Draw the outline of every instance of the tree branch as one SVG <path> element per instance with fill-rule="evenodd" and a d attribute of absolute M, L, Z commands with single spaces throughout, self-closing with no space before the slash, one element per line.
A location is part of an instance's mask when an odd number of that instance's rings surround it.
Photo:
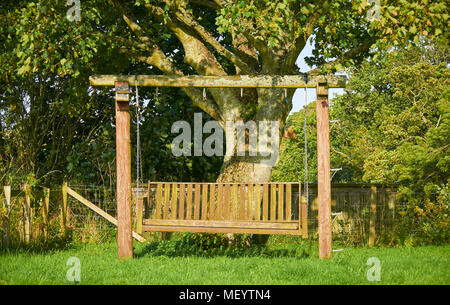
<path fill-rule="evenodd" d="M 119 1 L 113 1 L 114 5 L 119 8 L 123 16 L 123 18 L 129 27 L 148 48 L 147 50 L 150 54 L 146 56 L 142 55 L 137 55 L 137 59 L 150 65 L 155 66 L 164 73 L 170 75 L 185 75 L 180 71 L 168 59 L 161 49 L 157 45 L 152 43 L 150 39 L 147 37 L 130 12 L 120 5 Z M 195 105 L 207 113 L 212 117 L 218 121 L 222 121 L 221 113 L 216 103 L 212 100 L 207 98 L 203 100 L 203 95 L 198 89 L 192 88 L 182 88 L 185 92 L 192 100 Z"/>

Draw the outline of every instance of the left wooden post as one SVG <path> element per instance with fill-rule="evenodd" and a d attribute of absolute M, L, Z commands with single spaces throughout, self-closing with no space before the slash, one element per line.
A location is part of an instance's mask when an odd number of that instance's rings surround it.
<path fill-rule="evenodd" d="M 132 238 L 132 223 L 131 200 L 131 158 L 130 135 L 129 93 L 129 82 L 115 82 L 115 88 L 116 92 L 115 97 L 116 127 L 116 136 L 117 188 L 117 211 L 118 251 L 118 255 L 119 259 L 128 259 L 133 257 Z"/>

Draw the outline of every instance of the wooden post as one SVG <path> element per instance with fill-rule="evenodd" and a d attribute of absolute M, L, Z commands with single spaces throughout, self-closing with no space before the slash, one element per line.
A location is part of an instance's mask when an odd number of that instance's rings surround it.
<path fill-rule="evenodd" d="M 3 228 L 2 243 L 4 247 L 8 247 L 9 246 L 10 238 L 9 217 L 11 204 L 11 187 L 9 186 L 5 186 L 3 187 L 4 193 L 4 205 L 7 211 L 7 214 L 3 221 Z"/>
<path fill-rule="evenodd" d="M 31 233 L 32 235 L 31 228 L 32 224 L 31 223 L 31 201 L 30 196 L 31 188 L 29 184 L 24 184 L 23 189 L 25 194 L 24 207 L 25 227 L 25 242 L 30 242 L 31 238 Z"/>
<path fill-rule="evenodd" d="M 327 258 L 331 257 L 332 249 L 331 226 L 331 192 L 330 169 L 330 152 L 329 129 L 329 114 L 328 91 L 327 83 L 318 83 L 316 90 L 317 94 L 316 108 L 317 128 L 317 138 L 318 182 L 318 196 L 317 200 L 318 210 L 318 223 L 319 245 L 319 258 Z"/>
<path fill-rule="evenodd" d="M 376 215 L 377 195 L 377 187 L 375 186 L 371 186 L 370 207 L 370 222 L 369 237 L 368 246 L 372 248 L 375 244 L 376 232 L 375 228 L 376 222 Z"/>
<path fill-rule="evenodd" d="M 64 182 L 62 186 L 62 201 L 60 219 L 61 229 L 61 233 L 64 234 L 66 233 L 67 225 L 67 182 Z"/>
<path fill-rule="evenodd" d="M 48 226 L 49 220 L 48 222 L 49 207 L 50 193 L 50 189 L 48 188 L 44 188 L 45 197 L 44 198 L 42 213 L 43 213 L 44 229 L 44 236 L 46 240 L 48 237 Z"/>
<path fill-rule="evenodd" d="M 118 255 L 119 259 L 127 259 L 133 257 L 132 238 L 132 226 L 131 199 L 131 158 L 130 135 L 129 93 L 129 86 L 128 82 L 115 82 L 116 95 L 115 96 L 116 122 L 116 151 L 117 173 L 117 204 L 118 236 Z"/>

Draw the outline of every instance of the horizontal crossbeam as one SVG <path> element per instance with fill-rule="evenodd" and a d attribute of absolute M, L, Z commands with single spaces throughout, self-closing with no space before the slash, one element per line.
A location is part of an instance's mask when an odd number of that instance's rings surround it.
<path fill-rule="evenodd" d="M 319 83 L 327 83 L 328 88 L 344 88 L 348 77 L 341 75 L 329 75 L 325 76 L 321 75 L 313 76 L 309 76 L 307 83 L 302 75 L 295 75 L 273 76 L 266 75 L 254 76 L 244 75 L 222 76 L 200 76 L 196 75 L 184 76 L 152 75 L 95 75 L 89 77 L 91 86 L 114 86 L 115 82 L 122 81 L 129 82 L 130 86 L 167 87 L 187 87 L 210 88 L 306 88 L 316 88 Z"/>

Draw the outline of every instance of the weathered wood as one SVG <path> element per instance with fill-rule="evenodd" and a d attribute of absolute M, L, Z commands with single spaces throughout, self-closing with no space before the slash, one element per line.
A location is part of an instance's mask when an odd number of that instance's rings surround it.
<path fill-rule="evenodd" d="M 223 184 L 219 183 L 221 184 L 218 184 L 217 197 L 217 202 L 216 215 L 216 219 L 222 220 L 223 218 L 224 213 L 223 212 L 224 206 L 223 208 L 224 192 Z"/>
<path fill-rule="evenodd" d="M 10 241 L 10 231 L 9 218 L 11 207 L 11 187 L 9 186 L 5 186 L 3 187 L 4 197 L 4 206 L 6 209 L 6 214 L 3 220 L 2 231 L 3 231 L 2 238 L 2 243 L 5 247 L 9 247 Z"/>
<path fill-rule="evenodd" d="M 178 219 L 177 216 L 177 206 L 178 204 L 177 199 L 178 191 L 178 187 L 176 183 L 172 183 L 172 187 L 171 188 L 172 192 L 171 203 L 170 215 L 170 219 Z"/>
<path fill-rule="evenodd" d="M 246 214 L 246 184 L 241 184 L 239 187 L 240 194 L 239 195 L 240 206 L 239 217 L 238 219 L 243 220 L 247 219 Z"/>
<path fill-rule="evenodd" d="M 247 215 L 246 219 L 251 220 L 255 219 L 253 218 L 253 211 L 254 213 L 253 205 L 254 207 L 253 198 L 254 198 L 253 195 L 254 186 L 251 182 L 251 184 L 248 184 L 247 189 Z"/>
<path fill-rule="evenodd" d="M 67 230 L 67 211 L 68 211 L 67 207 L 68 203 L 67 198 L 67 182 L 64 182 L 62 186 L 62 199 L 60 216 L 61 232 L 63 234 L 65 234 Z"/>
<path fill-rule="evenodd" d="M 44 197 L 42 209 L 42 214 L 44 225 L 44 237 L 47 238 L 48 238 L 48 233 L 49 221 L 48 214 L 49 216 L 49 211 L 50 193 L 50 189 L 48 188 L 44 188 Z"/>
<path fill-rule="evenodd" d="M 261 234 L 298 235 L 302 235 L 298 229 L 294 230 L 278 229 L 262 229 L 240 228 L 216 227 L 200 227 L 180 226 L 160 225 L 162 226 L 143 225 L 143 231 L 170 232 L 182 232 L 205 233 L 218 233 L 241 234 Z"/>
<path fill-rule="evenodd" d="M 25 196 L 24 203 L 24 223 L 25 227 L 24 234 L 24 238 L 25 242 L 30 242 L 31 238 L 32 230 L 31 207 L 31 198 L 30 200 L 31 186 L 28 184 L 24 184 L 23 188 Z"/>
<path fill-rule="evenodd" d="M 161 219 L 162 212 L 162 208 L 163 184 L 157 184 L 156 193 L 156 199 L 155 218 L 157 219 Z"/>
<path fill-rule="evenodd" d="M 302 187 L 300 182 L 298 185 L 299 204 L 301 203 L 300 217 L 301 221 L 300 225 L 302 232 L 303 239 L 304 238 L 308 238 L 308 203 L 306 200 L 306 196 L 301 196 L 301 192 Z"/>
<path fill-rule="evenodd" d="M 76 192 L 69 187 L 67 189 L 67 193 L 74 198 L 89 208 L 93 211 L 101 216 L 116 226 L 118 225 L 118 220 L 97 206 Z M 143 242 L 146 240 L 142 236 L 137 233 L 133 231 L 132 232 L 132 237 L 141 242 Z"/>
<path fill-rule="evenodd" d="M 231 206 L 230 201 L 231 185 L 229 184 L 225 184 L 224 203 L 224 208 L 223 219 L 227 220 L 230 219 L 230 214 L 231 216 L 230 210 Z"/>
<path fill-rule="evenodd" d="M 208 184 L 202 184 L 202 201 L 201 205 L 202 209 L 201 210 L 201 218 L 202 220 L 206 220 L 207 219 L 208 209 Z"/>
<path fill-rule="evenodd" d="M 268 213 L 269 190 L 269 185 L 267 184 L 263 184 L 263 211 L 262 220 L 268 220 Z"/>
<path fill-rule="evenodd" d="M 371 187 L 370 200 L 370 210 L 369 231 L 369 235 L 368 246 L 372 248 L 375 244 L 376 234 L 376 228 L 375 230 L 376 222 L 377 202 L 377 189 L 376 185 Z"/>
<path fill-rule="evenodd" d="M 201 201 L 201 185 L 197 183 L 198 184 L 195 184 L 195 199 L 194 210 L 194 218 L 195 220 L 199 220 L 200 218 L 200 211 L 201 205 L 200 207 Z"/>
<path fill-rule="evenodd" d="M 181 183 L 179 187 L 179 219 L 185 219 L 185 205 L 186 189 L 186 185 L 183 183 Z"/>
<path fill-rule="evenodd" d="M 118 228 L 117 232 L 118 240 L 118 255 L 119 259 L 133 258 L 132 237 L 132 225 L 131 202 L 131 157 L 130 134 L 130 124 L 129 101 L 124 101 L 116 95 L 115 107 L 116 121 L 116 145 L 117 189 L 116 193 L 117 199 L 117 206 Z M 122 84 L 113 82 L 111 85 L 115 85 L 117 91 L 120 91 Z"/>
<path fill-rule="evenodd" d="M 278 207 L 277 218 L 279 220 L 283 220 L 284 218 L 284 214 L 283 216 L 284 210 L 284 185 L 282 184 L 278 184 L 277 188 L 278 190 L 278 198 L 277 203 Z"/>
<path fill-rule="evenodd" d="M 216 186 L 213 184 L 211 184 L 210 187 L 210 196 L 209 215 L 209 219 L 217 219 L 216 216 Z"/>
<path fill-rule="evenodd" d="M 147 218 L 149 217 L 151 208 L 152 208 L 151 205 L 150 193 L 151 189 L 150 190 L 151 184 L 149 180 L 147 183 L 147 199 L 144 205 L 144 217 Z"/>
<path fill-rule="evenodd" d="M 230 219 L 236 220 L 239 219 L 238 213 L 239 215 L 238 196 L 238 184 L 233 184 L 231 187 L 231 198 L 232 198 L 230 218 L 228 219 Z"/>
<path fill-rule="evenodd" d="M 169 218 L 170 206 L 170 191 L 171 187 L 170 183 L 165 183 L 164 186 L 164 200 L 163 215 L 163 219 L 167 219 Z"/>
<path fill-rule="evenodd" d="M 192 204 L 193 190 L 193 186 L 192 184 L 188 184 L 187 190 L 186 205 L 186 219 L 192 219 Z"/>
<path fill-rule="evenodd" d="M 277 185 L 275 184 L 270 184 L 270 189 L 271 193 L 270 200 L 271 201 L 270 206 L 270 220 L 275 222 L 276 218 L 277 198 Z"/>
<path fill-rule="evenodd" d="M 241 228 L 245 229 L 248 228 L 252 229 L 256 228 L 267 229 L 287 229 L 294 230 L 298 229 L 298 221 L 285 222 L 287 221 L 279 222 L 260 222 L 240 220 L 226 221 L 204 220 L 166 220 L 146 219 L 143 220 L 144 225 L 165 225 L 181 226 L 204 227 L 216 227 L 237 228 Z"/>
<path fill-rule="evenodd" d="M 142 230 L 143 214 L 143 208 L 144 200 L 141 196 L 141 198 L 138 198 L 136 210 L 136 231 L 138 234 L 142 234 Z"/>
<path fill-rule="evenodd" d="M 292 205 L 292 189 L 291 184 L 287 184 L 286 187 L 286 220 L 289 221 L 292 219 L 292 209 L 291 211 Z"/>
<path fill-rule="evenodd" d="M 201 76 L 197 75 L 181 76 L 159 75 L 94 75 L 89 78 L 91 86 L 114 86 L 116 81 L 127 82 L 132 86 L 169 87 L 188 87 L 211 88 L 306 88 L 316 88 L 318 83 L 327 82 L 329 88 L 344 88 L 347 80 L 346 76 L 334 75 L 321 76 L 323 75 L 310 76 L 306 84 L 303 75 L 290 75 L 278 76 L 260 75 L 254 76 L 244 75 L 222 76 Z"/>
<path fill-rule="evenodd" d="M 254 189 L 255 199 L 255 218 L 253 219 L 257 220 L 257 221 L 262 219 L 261 214 L 261 203 L 262 205 L 261 196 L 261 184 L 256 184 Z"/>
<path fill-rule="evenodd" d="M 330 153 L 329 130 L 329 108 L 327 84 L 320 83 L 317 87 L 316 116 L 317 120 L 317 149 L 318 193 L 317 204 L 318 202 L 318 220 L 319 226 L 318 230 L 319 240 L 319 258 L 327 258 L 331 257 L 332 251 L 331 226 L 331 191 L 330 168 Z"/>

